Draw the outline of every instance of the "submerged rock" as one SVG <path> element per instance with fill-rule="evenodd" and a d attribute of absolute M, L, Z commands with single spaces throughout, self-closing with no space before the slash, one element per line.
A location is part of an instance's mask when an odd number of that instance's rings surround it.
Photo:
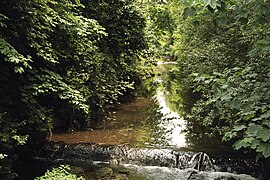
<path fill-rule="evenodd" d="M 129 174 L 129 170 L 127 169 L 120 169 L 117 171 L 121 174 L 125 174 L 128 175 Z"/>
<path fill-rule="evenodd" d="M 74 166 L 70 166 L 70 173 L 79 175 L 83 174 L 85 170 L 81 167 Z"/>
<path fill-rule="evenodd" d="M 129 178 L 124 174 L 117 174 L 113 175 L 113 180 L 129 180 Z"/>
<path fill-rule="evenodd" d="M 102 178 L 108 177 L 112 177 L 113 173 L 113 170 L 111 168 L 107 167 L 104 167 L 96 171 L 96 175 L 99 179 Z"/>

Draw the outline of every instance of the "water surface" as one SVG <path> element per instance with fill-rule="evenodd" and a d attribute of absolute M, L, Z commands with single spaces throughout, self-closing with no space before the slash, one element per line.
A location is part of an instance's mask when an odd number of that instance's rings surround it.
<path fill-rule="evenodd" d="M 51 141 L 62 141 L 69 144 L 72 144 L 80 142 L 89 142 L 106 145 L 126 145 L 140 147 L 186 147 L 185 138 L 185 134 L 180 132 L 185 128 L 186 122 L 176 113 L 170 111 L 165 101 L 164 92 L 159 89 L 155 97 L 141 97 L 125 103 L 117 105 L 103 121 L 98 123 L 91 129 L 87 131 L 69 133 L 53 134 Z"/>

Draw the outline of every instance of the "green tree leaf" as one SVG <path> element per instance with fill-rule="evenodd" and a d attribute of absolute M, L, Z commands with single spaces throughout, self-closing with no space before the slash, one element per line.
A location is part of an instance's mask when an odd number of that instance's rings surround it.
<path fill-rule="evenodd" d="M 191 7 L 186 7 L 184 10 L 182 15 L 184 20 L 188 18 L 190 15 L 192 18 L 192 15 L 193 17 L 196 11 L 196 9 L 194 7 L 190 6 Z"/>
<path fill-rule="evenodd" d="M 204 0 L 205 6 L 209 6 L 213 9 L 216 9 L 217 7 L 221 7 L 221 3 L 220 0 Z"/>
<path fill-rule="evenodd" d="M 257 138 L 259 138 L 263 140 L 264 142 L 269 141 L 270 137 L 270 129 L 264 129 L 260 131 L 259 131 L 257 135 Z"/>
<path fill-rule="evenodd" d="M 240 131 L 247 128 L 245 125 L 236 125 L 235 127 L 234 125 L 233 131 Z"/>
<path fill-rule="evenodd" d="M 266 158 L 270 157 L 270 144 L 268 143 L 261 143 L 258 147 L 256 151 L 259 152 L 261 152 L 264 157 Z"/>

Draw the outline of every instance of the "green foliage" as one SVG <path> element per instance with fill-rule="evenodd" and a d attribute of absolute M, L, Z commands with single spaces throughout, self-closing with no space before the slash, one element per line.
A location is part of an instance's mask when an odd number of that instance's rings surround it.
<path fill-rule="evenodd" d="M 13 64 L 14 71 L 21 74 L 24 72 L 24 68 L 28 68 L 31 69 L 31 67 L 29 64 L 30 61 L 31 63 L 31 59 L 29 56 L 26 58 L 21 54 L 17 52 L 15 48 L 11 45 L 4 39 L 3 40 L 2 35 L 0 32 L 0 52 L 4 57 L 4 59 L 3 60 L 12 64 Z M 7 27 L 5 23 L 2 21 L 8 20 L 8 18 L 4 15 L 0 13 L 0 25 L 2 28 L 6 28 Z"/>
<path fill-rule="evenodd" d="M 154 55 L 158 56 L 167 54 L 168 56 L 170 46 L 173 42 L 173 39 L 172 34 L 176 26 L 175 22 L 173 17 L 176 12 L 177 7 L 176 4 L 179 4 L 179 1 L 174 1 L 176 2 L 170 1 L 139 1 L 137 6 L 138 6 L 143 9 L 147 20 L 147 29 L 146 29 L 149 36 L 148 41 L 149 39 L 149 47 L 154 53 Z M 171 8 L 175 6 L 175 9 Z"/>
<path fill-rule="evenodd" d="M 183 15 L 182 13 L 183 19 L 187 19 L 188 16 L 194 16 L 195 12 L 195 8 L 193 7 L 186 7 L 184 10 Z"/>
<path fill-rule="evenodd" d="M 70 2 L 62 1 L 22 1 L 15 5 L 11 2 L 5 1 L 2 2 L 4 8 L 2 10 L 6 15 L 1 16 L 3 20 L 7 20 L 7 27 L 3 31 L 3 37 L 1 40 L 1 53 L 6 56 L 5 60 L 11 63 L 24 65 L 19 67 L 14 67 L 15 72 L 24 73 L 27 66 L 27 72 L 19 79 L 23 81 L 19 88 L 18 97 L 21 92 L 21 98 L 22 103 L 26 103 L 30 109 L 36 109 L 29 112 L 32 122 L 43 120 L 44 122 L 46 116 L 52 116 L 45 113 L 50 111 L 52 104 L 62 101 L 69 104 L 73 110 L 84 114 L 88 117 L 89 112 L 93 113 L 99 109 L 104 110 L 107 104 L 115 103 L 119 95 L 131 88 L 139 73 L 136 69 L 137 53 L 145 48 L 144 36 L 143 29 L 145 25 L 144 20 L 132 4 L 127 1 L 111 2 L 104 3 L 98 2 Z M 5 39 L 13 34 L 17 34 L 9 41 L 14 42 L 18 42 L 14 48 Z M 45 103 L 44 101 L 48 96 L 52 99 L 52 103 Z M 12 11 L 14 11 L 20 16 L 13 16 Z M 16 49 L 22 51 L 24 55 L 19 54 Z M 33 59 L 28 59 L 24 58 L 25 54 Z M 106 9 L 106 13 L 101 10 Z M 10 19 L 5 17 L 10 15 Z M 111 20 L 111 24 L 106 23 Z M 127 28 L 122 28 L 124 24 Z M 21 32 L 16 30 L 21 28 Z"/>
<path fill-rule="evenodd" d="M 195 121 L 204 126 L 212 133 L 218 132 L 223 135 L 223 141 L 233 140 L 235 142 L 233 146 L 237 150 L 241 148 L 253 149 L 258 153 L 258 157 L 262 156 L 266 158 L 270 157 L 270 152 L 268 146 L 270 142 L 268 121 L 270 116 L 269 107 L 270 94 L 269 93 L 269 52 L 268 48 L 269 44 L 269 23 L 265 23 L 257 16 L 269 16 L 265 11 L 251 12 L 252 7 L 263 6 L 270 6 L 265 2 L 249 1 L 246 3 L 241 2 L 230 2 L 238 5 L 238 9 L 231 9 L 230 3 L 227 6 L 228 10 L 225 12 L 231 21 L 221 26 L 219 22 L 221 18 L 224 18 L 222 13 L 217 12 L 211 16 L 205 15 L 210 20 L 207 26 L 200 24 L 194 32 L 198 33 L 202 32 L 202 27 L 207 34 L 207 38 L 199 36 L 195 37 L 197 44 L 195 50 L 192 41 L 188 40 L 188 47 L 193 48 L 194 55 L 191 55 L 192 63 L 196 66 L 191 69 L 196 72 L 192 76 L 194 83 L 194 92 L 198 92 L 202 94 L 201 98 L 194 105 L 189 116 L 187 116 L 190 121 Z M 209 0 L 208 5 L 215 9 L 214 5 Z M 204 49 L 201 48 L 200 42 L 204 43 Z M 243 14 L 243 12 L 249 12 L 248 16 Z M 200 63 L 197 58 L 204 59 Z M 207 67 L 202 64 L 207 61 Z M 189 69 L 187 74 L 193 74 Z M 243 23 L 243 18 L 246 18 L 245 23 Z M 185 63 L 185 60 L 179 63 Z"/>
<path fill-rule="evenodd" d="M 268 103 L 270 99 L 269 89 L 270 85 L 268 79 L 269 69 L 260 67 L 247 67 L 245 68 L 235 68 L 228 70 L 226 70 L 222 73 L 214 73 L 214 76 L 202 76 L 194 75 L 194 80 L 198 85 L 196 91 L 201 91 L 204 95 L 205 99 L 200 106 L 195 106 L 192 110 L 191 118 L 195 118 L 204 114 L 208 114 L 203 116 L 204 119 L 208 119 L 207 125 L 213 126 L 211 130 L 216 130 L 220 132 L 224 135 L 223 140 L 228 141 L 236 138 L 237 140 L 234 145 L 234 149 L 247 148 L 256 150 L 256 152 L 261 153 L 265 158 L 269 157 L 269 150 L 266 145 L 270 143 L 270 127 L 268 123 L 270 115 L 270 107 Z"/>
<path fill-rule="evenodd" d="M 103 1 L 98 0 L 90 1 L 83 0 L 82 3 L 85 7 L 84 12 L 85 16 L 98 21 L 106 30 L 108 34 L 107 38 L 104 39 L 105 43 L 102 44 L 102 49 L 105 51 L 109 51 L 115 57 L 121 57 L 131 55 L 135 52 L 142 49 L 146 48 L 146 44 L 143 40 L 144 36 L 144 32 L 143 28 L 145 27 L 145 21 L 143 17 L 137 9 L 132 2 L 125 0 L 119 0 L 111 1 L 107 0 Z"/>
<path fill-rule="evenodd" d="M 60 166 L 56 168 L 51 168 L 53 169 L 49 171 L 49 170 L 45 173 L 46 174 L 40 177 L 35 178 L 35 180 L 64 180 L 62 179 L 67 180 L 84 180 L 84 178 L 82 177 L 78 177 L 74 174 L 72 174 L 68 171 L 70 171 L 70 167 L 67 165 L 60 165 Z"/>
<path fill-rule="evenodd" d="M 204 2 L 206 7 L 209 6 L 213 9 L 215 9 L 219 7 L 221 7 L 221 1 L 219 0 L 205 0 Z"/>
<path fill-rule="evenodd" d="M 40 131 L 45 132 L 58 128 L 64 130 L 85 128 L 90 121 L 98 120 L 98 115 L 105 111 L 107 107 L 113 105 L 124 93 L 133 88 L 134 84 L 140 80 L 140 75 L 143 74 L 144 68 L 136 68 L 142 58 L 146 65 L 148 61 L 144 55 L 147 44 L 144 31 L 145 25 L 144 17 L 132 2 L 125 0 L 113 1 L 88 1 L 46 0 L 42 1 L 34 0 L 3 0 L 0 4 L 0 111 L 0 153 L 9 155 L 4 160 L 11 156 L 19 145 L 23 145 L 27 139 L 35 139 L 30 135 Z"/>
<path fill-rule="evenodd" d="M 30 57 L 26 58 L 21 54 L 18 53 L 15 48 L 5 41 L 4 39 L 0 38 L 0 53 L 5 56 L 4 60 L 13 64 L 14 64 L 14 72 L 22 74 L 24 72 L 24 68 L 28 68 L 31 69 L 31 66 L 29 64 L 31 61 Z"/>

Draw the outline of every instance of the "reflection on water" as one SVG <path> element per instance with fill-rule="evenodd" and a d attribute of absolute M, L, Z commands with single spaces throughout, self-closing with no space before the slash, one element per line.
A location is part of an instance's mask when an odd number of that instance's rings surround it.
<path fill-rule="evenodd" d="M 180 133 L 186 125 L 184 120 L 180 118 L 178 114 L 170 111 L 165 101 L 164 92 L 159 89 L 155 97 L 151 98 L 138 98 L 135 100 L 122 104 L 116 106 L 115 108 L 104 120 L 88 131 L 60 134 L 54 134 L 52 138 L 53 141 L 62 141 L 71 144 L 79 142 L 91 142 L 99 144 L 114 145 L 126 144 L 131 146 L 142 147 L 185 147 L 185 135 Z"/>
<path fill-rule="evenodd" d="M 165 135 L 166 136 L 169 143 L 171 145 L 178 147 L 186 147 L 186 136 L 183 130 L 185 130 L 186 126 L 186 121 L 182 118 L 175 112 L 172 112 L 168 106 L 167 106 L 164 94 L 165 92 L 158 88 L 156 98 L 158 102 L 159 106 L 159 111 L 162 115 L 162 120 L 159 126 L 165 128 L 167 132 L 171 132 L 170 133 Z"/>

